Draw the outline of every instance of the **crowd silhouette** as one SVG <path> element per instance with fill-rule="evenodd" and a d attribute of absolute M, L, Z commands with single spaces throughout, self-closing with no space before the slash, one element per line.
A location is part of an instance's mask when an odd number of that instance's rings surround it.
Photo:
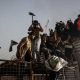
<path fill-rule="evenodd" d="M 55 66 L 56 68 L 56 64 L 51 63 L 49 63 L 50 66 L 52 70 L 51 70 L 47 68 L 46 69 L 45 61 L 49 61 L 49 58 L 52 56 L 56 56 L 63 59 L 68 62 L 68 65 L 69 67 L 73 65 L 73 63 L 75 60 L 75 58 L 73 54 L 73 39 L 80 36 L 80 15 L 78 15 L 77 20 L 76 18 L 74 22 L 72 22 L 71 18 L 69 21 L 68 19 L 66 23 L 65 23 L 62 21 L 56 22 L 54 30 L 53 29 L 49 29 L 49 34 L 45 33 L 44 32 L 44 31 L 41 25 L 38 20 L 33 20 L 33 16 L 35 16 L 34 14 L 30 13 L 31 16 L 32 14 L 32 23 L 28 29 L 28 36 L 22 38 L 20 42 L 18 43 L 16 55 L 17 59 L 17 61 L 23 61 L 32 62 L 32 69 L 34 73 L 46 73 L 50 74 L 49 78 L 50 80 L 54 80 L 56 79 L 56 75 L 59 75 L 59 71 L 54 71 Z M 51 67 L 52 65 L 53 64 L 53 68 Z M 10 52 L 12 49 L 11 47 Z M 42 32 L 42 34 L 39 33 Z"/>
<path fill-rule="evenodd" d="M 55 55 L 64 59 L 68 62 L 68 66 L 71 66 L 73 62 L 75 59 L 74 60 L 74 55 L 72 54 L 73 50 L 73 44 L 72 46 L 73 40 L 74 37 L 78 37 L 80 36 L 79 32 L 80 34 L 80 15 L 78 15 L 78 17 L 73 23 L 71 19 L 66 21 L 68 22 L 66 23 L 65 23 L 62 21 L 56 22 L 55 26 L 55 30 L 53 32 L 53 29 L 49 29 L 49 35 L 46 33 L 40 34 L 40 32 L 43 32 L 43 29 L 41 25 L 38 21 L 39 20 L 33 20 L 31 25 L 28 30 L 28 37 L 23 38 L 19 44 L 17 48 L 17 52 L 16 54 L 18 59 L 21 59 L 25 57 L 25 59 L 23 60 L 32 61 L 36 64 L 37 63 L 42 62 L 43 65 L 45 61 L 46 60 L 50 57 L 48 56 L 52 56 Z M 56 72 L 52 71 L 50 71 L 50 80 L 54 80 L 56 76 Z M 40 67 L 41 64 L 40 64 L 38 68 Z M 38 70 L 34 70 L 34 72 L 36 71 Z M 33 68 L 36 69 L 37 69 L 37 68 Z"/>

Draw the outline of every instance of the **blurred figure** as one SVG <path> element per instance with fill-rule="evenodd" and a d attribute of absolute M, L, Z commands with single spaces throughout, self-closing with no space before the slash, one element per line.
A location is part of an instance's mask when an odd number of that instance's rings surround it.
<path fill-rule="evenodd" d="M 39 61 L 39 54 L 40 50 L 41 38 L 40 32 L 43 32 L 43 29 L 40 24 L 37 20 L 34 20 L 32 24 L 29 28 L 28 31 L 31 31 L 34 37 L 32 41 L 32 56 L 34 61 Z"/>
<path fill-rule="evenodd" d="M 59 36 L 61 36 L 63 31 L 64 31 L 65 27 L 65 26 L 64 22 L 60 21 L 61 22 L 57 22 L 55 26 L 55 29 Z"/>
<path fill-rule="evenodd" d="M 40 38 L 40 32 L 43 32 L 43 29 L 40 24 L 37 20 L 34 20 L 32 24 L 29 28 L 28 31 L 31 31 L 34 37 L 32 44 L 33 48 L 32 46 L 33 51 L 39 51 L 41 40 L 40 41 L 41 36 Z M 38 42 L 39 42 L 39 43 L 38 44 Z M 36 45 L 35 46 L 35 44 L 36 44 Z"/>
<path fill-rule="evenodd" d="M 67 29 L 70 36 L 74 36 L 75 32 L 74 22 L 73 24 L 72 20 L 68 20 L 66 26 Z"/>
<path fill-rule="evenodd" d="M 29 28 L 28 31 L 30 31 L 34 34 L 32 35 L 35 35 L 35 37 L 39 37 L 39 33 L 44 31 L 43 30 L 43 29 L 40 24 L 37 20 L 34 20 L 32 24 Z"/>
<path fill-rule="evenodd" d="M 62 42 L 63 41 L 67 39 L 68 37 L 68 31 L 66 27 L 64 22 L 61 21 L 56 23 L 55 31 L 56 31 L 58 36 L 61 37 Z"/>
<path fill-rule="evenodd" d="M 17 47 L 17 49 L 16 56 L 18 60 L 24 60 L 30 62 L 32 59 L 31 48 L 32 50 L 32 38 L 33 36 L 31 32 L 27 34 L 30 34 L 26 37 L 23 37 L 19 43 Z"/>
<path fill-rule="evenodd" d="M 77 18 L 78 19 L 75 19 L 74 23 L 76 36 L 80 36 L 80 13 Z"/>

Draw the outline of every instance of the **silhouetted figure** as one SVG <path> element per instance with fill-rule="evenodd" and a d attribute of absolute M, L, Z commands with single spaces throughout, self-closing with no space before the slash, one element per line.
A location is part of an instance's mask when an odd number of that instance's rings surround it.
<path fill-rule="evenodd" d="M 55 29 L 59 36 L 61 36 L 62 35 L 65 28 L 65 26 L 64 22 L 60 21 L 61 22 L 57 22 L 55 26 Z"/>
<path fill-rule="evenodd" d="M 27 30 L 32 32 L 34 36 L 39 37 L 39 33 L 42 32 L 43 32 L 43 30 L 40 24 L 37 20 L 34 20 L 30 27 L 29 28 L 29 29 Z"/>
<path fill-rule="evenodd" d="M 44 59 L 48 59 L 49 55 L 48 56 L 48 51 L 49 49 L 47 47 L 47 36 L 48 38 L 47 34 L 43 34 L 42 36 L 41 34 L 41 40 L 40 51 L 40 55 L 42 55 L 46 58 Z"/>
<path fill-rule="evenodd" d="M 66 28 L 64 22 L 60 21 L 61 22 L 57 22 L 55 27 L 55 31 L 56 31 L 59 37 L 61 37 L 61 40 L 65 40 L 67 37 L 67 33 L 68 33 Z"/>
<path fill-rule="evenodd" d="M 75 18 L 74 24 L 75 28 L 75 32 L 76 36 L 80 36 L 80 13 L 77 18 L 76 20 Z"/>
<path fill-rule="evenodd" d="M 50 31 L 49 34 L 47 41 L 46 45 L 47 43 L 47 48 L 50 49 L 51 53 L 52 56 L 54 53 L 55 48 L 55 44 L 56 40 L 55 42 L 55 36 L 53 30 L 53 29 L 48 30 Z"/>
<path fill-rule="evenodd" d="M 30 62 L 32 58 L 31 54 L 32 44 L 32 33 L 30 32 L 31 33 L 27 33 L 29 34 L 28 37 L 26 37 L 22 38 L 17 47 L 17 50 L 16 55 L 17 59 L 25 60 L 29 62 Z"/>
<path fill-rule="evenodd" d="M 74 36 L 75 34 L 75 30 L 74 23 L 70 20 L 68 20 L 66 26 L 67 29 L 70 36 Z"/>
<path fill-rule="evenodd" d="M 32 33 L 34 37 L 32 41 L 32 55 L 33 59 L 35 62 L 39 61 L 39 53 L 40 49 L 41 39 L 40 32 L 43 32 L 43 29 L 40 24 L 37 20 L 34 20 L 30 27 L 29 27 L 28 31 L 32 32 Z"/>

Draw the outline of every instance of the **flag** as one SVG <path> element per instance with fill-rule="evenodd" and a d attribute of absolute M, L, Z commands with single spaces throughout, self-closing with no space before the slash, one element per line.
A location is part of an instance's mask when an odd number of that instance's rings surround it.
<path fill-rule="evenodd" d="M 13 40 L 11 40 L 9 51 L 10 53 L 12 50 L 12 48 L 13 46 L 18 44 L 19 43 Z"/>

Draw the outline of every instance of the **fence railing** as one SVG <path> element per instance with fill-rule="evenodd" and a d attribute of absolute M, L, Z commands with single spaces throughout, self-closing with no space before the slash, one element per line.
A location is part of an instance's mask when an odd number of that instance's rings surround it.
<path fill-rule="evenodd" d="M 49 76 L 48 72 L 42 72 L 47 70 L 42 70 L 47 68 L 42 67 L 40 68 L 41 67 L 37 68 L 39 67 L 35 68 L 34 69 L 38 70 L 39 73 L 35 72 L 34 74 L 34 72 L 32 68 L 33 68 L 34 64 L 33 66 L 32 62 L 25 62 L 27 61 L 20 62 L 13 60 L 6 60 L 0 59 L 0 61 L 4 61 L 5 62 L 1 64 L 0 67 L 0 80 L 49 80 Z M 77 65 L 72 67 L 74 67 L 74 69 L 70 67 L 65 67 L 60 70 L 60 73 L 58 77 L 57 75 L 57 79 L 60 80 L 79 80 L 78 77 L 79 73 L 78 69 L 78 65 L 76 64 Z M 38 65 L 37 63 L 36 65 Z"/>
<path fill-rule="evenodd" d="M 5 62 L 1 64 L 0 67 L 0 80 L 7 80 L 5 79 L 9 80 L 13 79 L 14 80 L 26 80 L 27 77 L 27 80 L 45 80 L 43 78 L 47 79 L 45 78 L 48 76 L 50 75 L 46 75 L 48 74 L 42 72 L 44 70 L 42 68 L 42 71 L 41 70 L 42 66 L 39 70 L 38 67 L 39 64 L 40 66 L 40 63 L 37 63 L 35 64 L 31 62 L 21 61 L 12 60 L 8 60 L 0 59 L 0 61 L 4 61 Z M 33 69 L 35 69 L 34 72 L 35 70 L 35 74 L 33 73 Z M 37 75 L 36 71 L 39 72 Z M 40 75 L 40 71 L 41 73 Z"/>

